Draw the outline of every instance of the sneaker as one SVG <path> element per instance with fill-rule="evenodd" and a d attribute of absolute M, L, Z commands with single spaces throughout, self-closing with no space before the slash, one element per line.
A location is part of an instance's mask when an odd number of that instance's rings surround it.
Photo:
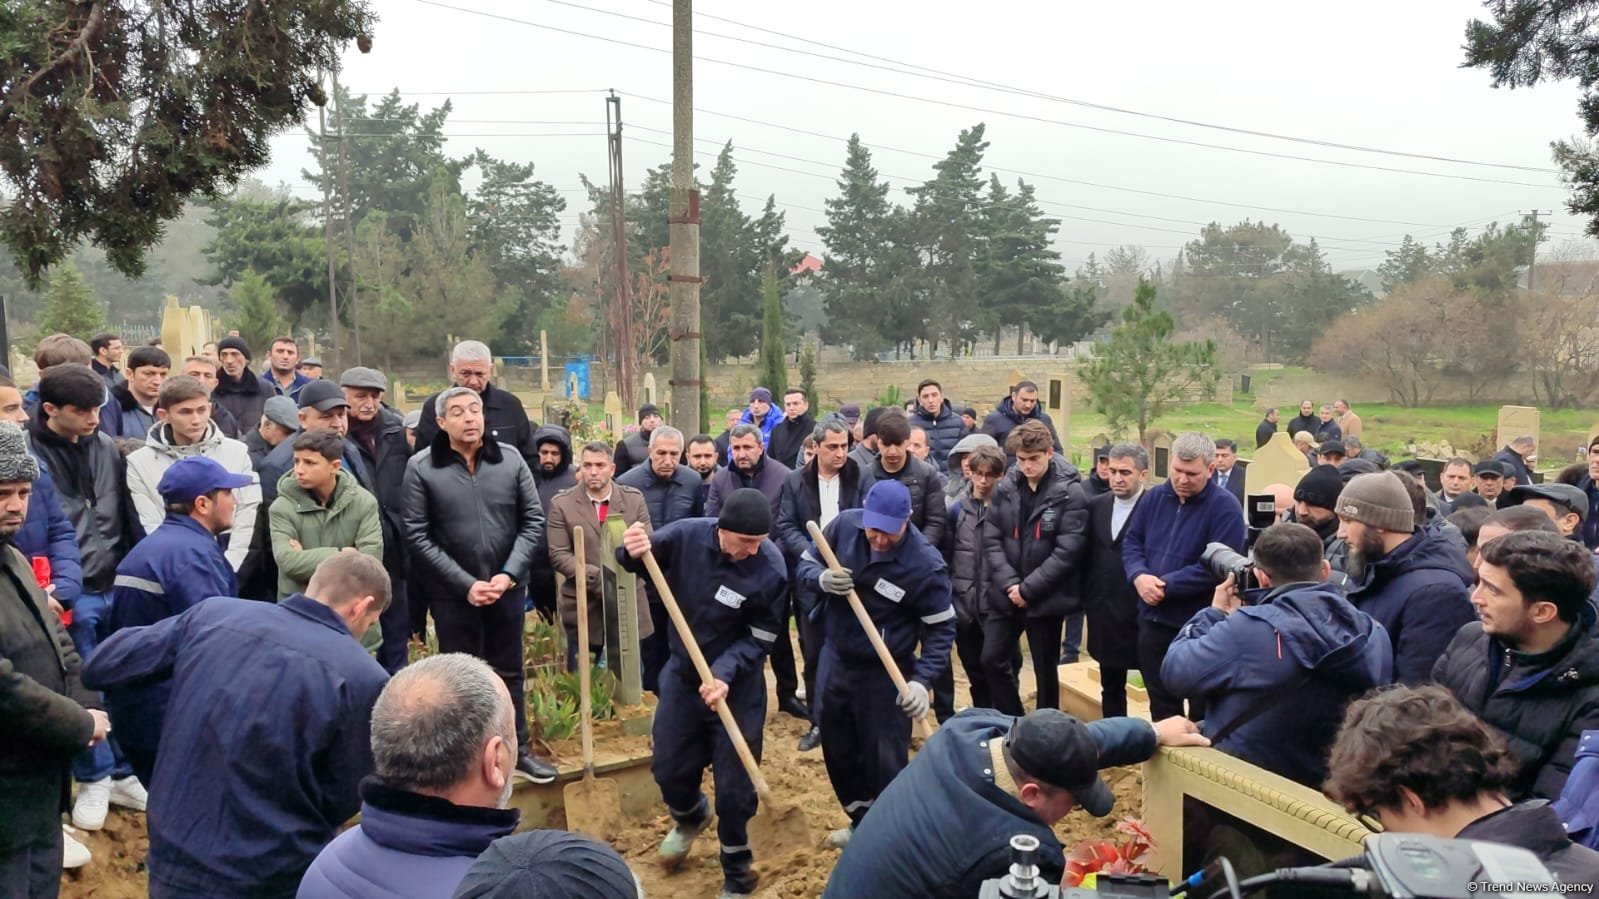
<path fill-rule="evenodd" d="M 558 776 L 558 769 L 546 762 L 528 753 L 524 752 L 519 755 L 516 765 L 516 771 L 535 784 L 545 784 L 553 782 Z"/>
<path fill-rule="evenodd" d="M 112 785 L 112 779 L 107 777 L 94 782 L 80 783 L 71 816 L 72 825 L 80 830 L 91 831 L 101 830 L 104 826 L 108 811 Z"/>
<path fill-rule="evenodd" d="M 109 797 L 110 803 L 126 809 L 137 811 L 145 811 L 147 807 L 148 796 L 145 788 L 136 776 L 130 776 L 112 779 Z"/>
<path fill-rule="evenodd" d="M 802 701 L 807 700 L 807 696 L 806 689 L 803 683 L 802 683 L 797 686 L 794 694 L 796 698 Z"/>
<path fill-rule="evenodd" d="M 833 831 L 828 834 L 824 841 L 824 845 L 829 848 L 839 849 L 841 850 L 845 848 L 850 840 L 853 833 L 853 827 L 845 827 Z"/>
<path fill-rule="evenodd" d="M 90 851 L 84 844 L 74 838 L 69 828 L 63 826 L 63 854 L 62 867 L 69 870 L 82 867 L 90 862 L 92 858 Z"/>
<path fill-rule="evenodd" d="M 676 823 L 663 840 L 658 850 L 659 857 L 671 868 L 676 868 L 686 857 L 698 835 L 706 828 L 710 820 L 708 816 L 705 822 L 695 825 Z"/>
<path fill-rule="evenodd" d="M 808 752 L 817 748 L 820 744 L 820 728 L 814 725 L 798 740 L 797 749 L 800 752 Z"/>

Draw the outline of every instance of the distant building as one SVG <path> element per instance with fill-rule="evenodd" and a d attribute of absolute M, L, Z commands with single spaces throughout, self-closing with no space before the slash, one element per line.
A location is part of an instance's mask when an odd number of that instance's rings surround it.
<path fill-rule="evenodd" d="M 823 267 L 823 260 L 808 252 L 791 268 L 791 275 L 798 277 L 808 277 L 819 273 Z"/>

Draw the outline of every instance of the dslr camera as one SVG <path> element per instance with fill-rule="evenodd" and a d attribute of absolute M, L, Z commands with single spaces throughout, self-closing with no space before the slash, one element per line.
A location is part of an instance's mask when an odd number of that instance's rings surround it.
<path fill-rule="evenodd" d="M 1257 576 L 1255 564 L 1250 557 L 1238 553 L 1225 544 L 1218 542 L 1212 542 L 1206 546 L 1200 560 L 1210 573 L 1219 580 L 1225 581 L 1228 576 L 1234 577 L 1236 586 L 1240 594 L 1247 590 L 1263 587 Z"/>

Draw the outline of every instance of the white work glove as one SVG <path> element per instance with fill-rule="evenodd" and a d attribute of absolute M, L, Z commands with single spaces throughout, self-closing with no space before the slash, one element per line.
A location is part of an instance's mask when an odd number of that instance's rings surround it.
<path fill-rule="evenodd" d="M 841 596 L 847 595 L 853 588 L 853 579 L 852 572 L 848 569 L 835 570 L 829 569 L 823 571 L 818 579 L 820 588 L 825 592 Z"/>
<path fill-rule="evenodd" d="M 923 718 L 927 713 L 930 707 L 930 699 L 928 689 L 920 683 L 915 681 L 908 681 L 906 691 L 898 699 L 898 707 L 913 721 Z"/>

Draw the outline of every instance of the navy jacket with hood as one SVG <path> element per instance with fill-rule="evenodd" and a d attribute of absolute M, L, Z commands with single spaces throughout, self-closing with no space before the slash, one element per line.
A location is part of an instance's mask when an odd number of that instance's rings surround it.
<path fill-rule="evenodd" d="M 1599 549 L 1599 486 L 1591 474 L 1586 474 L 1575 484 L 1589 496 L 1590 514 L 1585 518 L 1579 532 L 1582 541 L 1590 550 Z"/>
<path fill-rule="evenodd" d="M 519 810 L 460 806 L 445 799 L 389 788 L 374 776 L 361 783 L 361 823 L 338 836 L 318 855 L 300 884 L 296 899 L 450 899 L 476 858 L 495 840 L 513 832 L 520 818 Z"/>
<path fill-rule="evenodd" d="M 866 538 L 861 508 L 842 511 L 824 530 L 824 535 L 837 554 L 841 565 L 853 573 L 856 593 L 906 677 L 930 688 L 948 666 L 955 635 L 955 618 L 949 573 L 942 556 L 914 525 L 908 525 L 904 537 L 884 554 L 875 553 Z M 824 616 L 826 631 L 824 652 L 832 652 L 849 667 L 882 670 L 876 652 L 853 612 L 835 608 Z M 826 566 L 815 548 L 805 550 L 798 562 L 796 579 L 815 585 Z M 830 595 L 823 601 L 843 606 L 847 599 Z M 920 658 L 915 656 L 920 642 Z"/>
<path fill-rule="evenodd" d="M 151 626 L 121 630 L 102 642 L 82 674 L 85 685 L 98 690 L 171 677 L 173 700 L 167 711 L 148 809 L 150 895 L 156 899 L 172 896 L 292 896 L 311 861 L 360 807 L 358 783 L 374 769 L 370 743 L 370 712 L 388 677 L 332 609 L 298 593 L 277 604 L 217 597 Z"/>
<path fill-rule="evenodd" d="M 50 561 L 55 598 L 68 609 L 82 592 L 83 574 L 75 529 L 72 522 L 64 513 L 48 468 L 41 462 L 40 475 L 35 481 L 23 525 L 13 537 L 12 542 L 28 558 L 44 557 Z"/>
<path fill-rule="evenodd" d="M 1474 580 L 1461 543 L 1456 543 L 1442 527 L 1435 523 L 1423 527 L 1390 553 L 1375 562 L 1368 562 L 1363 578 L 1349 593 L 1349 601 L 1381 623 L 1392 640 L 1396 681 L 1411 685 L 1426 683 L 1431 677 L 1434 666 L 1461 627 L 1477 618 L 1469 599 L 1469 584 Z"/>
<path fill-rule="evenodd" d="M 1205 734 L 1230 730 L 1215 748 L 1308 786 L 1319 787 L 1327 775 L 1327 757 L 1348 703 L 1375 687 L 1392 682 L 1392 650 L 1382 626 L 1350 604 L 1341 593 L 1322 584 L 1298 583 L 1252 593 L 1251 603 L 1226 616 L 1215 608 L 1203 608 L 1184 627 L 1169 647 L 1160 678 L 1178 695 L 1206 697 Z M 1283 697 L 1232 730 L 1234 722 L 1252 711 L 1268 696 Z"/>
<path fill-rule="evenodd" d="M 1199 561 L 1207 543 L 1220 542 L 1243 553 L 1247 535 L 1239 501 L 1210 480 L 1200 492 L 1182 503 L 1169 481 L 1146 491 L 1124 528 L 1122 555 L 1125 573 L 1129 583 L 1144 574 L 1153 574 L 1166 582 L 1163 601 L 1154 606 L 1140 602 L 1139 617 L 1179 629 L 1199 610 L 1210 603 L 1215 587 L 1221 582 Z"/>
<path fill-rule="evenodd" d="M 1043 410 L 1042 403 L 1036 406 L 1031 414 L 1023 416 L 1016 411 L 1012 396 L 1006 396 L 997 404 L 996 408 L 985 417 L 980 427 L 981 432 L 991 435 L 1004 451 L 1006 439 L 1011 430 L 1030 419 L 1039 420 L 1047 426 L 1053 439 L 1055 453 L 1059 453 L 1063 451 L 1056 429 L 1048 413 Z"/>

